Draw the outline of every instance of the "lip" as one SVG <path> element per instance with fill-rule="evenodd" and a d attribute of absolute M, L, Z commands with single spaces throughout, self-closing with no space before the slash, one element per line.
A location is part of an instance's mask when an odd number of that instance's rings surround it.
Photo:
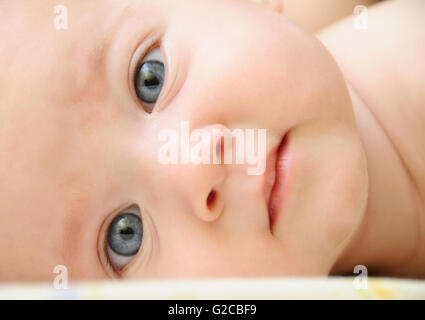
<path fill-rule="evenodd" d="M 274 179 L 273 183 L 268 200 L 268 209 L 270 228 L 272 230 L 278 218 L 278 215 L 283 204 L 283 200 L 285 192 L 286 186 L 285 182 L 286 182 L 288 163 L 288 161 L 289 131 L 283 138 L 276 152 L 274 167 Z"/>

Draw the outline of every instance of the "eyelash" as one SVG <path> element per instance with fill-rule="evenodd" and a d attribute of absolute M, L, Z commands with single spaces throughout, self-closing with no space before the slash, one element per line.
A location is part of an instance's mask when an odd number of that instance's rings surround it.
<path fill-rule="evenodd" d="M 104 246 L 104 254 L 106 258 L 106 263 L 105 267 L 109 272 L 113 274 L 117 277 L 120 278 L 120 273 L 117 272 L 114 268 L 108 257 L 107 248 L 107 240 L 104 242 L 106 242 Z"/>
<path fill-rule="evenodd" d="M 134 86 L 134 80 L 137 73 L 138 68 L 142 65 L 144 60 L 150 53 L 156 49 L 161 49 L 162 45 L 161 40 L 159 35 L 154 36 L 136 49 L 133 55 L 133 57 L 130 63 L 130 71 L 129 76 L 130 74 L 129 84 L 132 93 L 137 101 L 139 105 L 143 103 L 138 99 Z M 167 66 L 164 60 L 165 70 L 165 74 L 167 74 Z M 165 57 L 162 51 L 162 57 Z"/>
<path fill-rule="evenodd" d="M 129 266 L 131 266 L 133 261 L 136 257 L 142 253 L 143 243 L 140 250 L 135 256 L 134 254 L 134 259 L 121 269 L 122 270 L 117 271 L 114 267 L 111 262 L 107 251 L 108 241 L 108 229 L 110 224 L 116 216 L 124 212 L 130 208 L 136 205 L 135 203 L 127 204 L 121 207 L 108 217 L 102 225 L 100 235 L 101 242 L 98 242 L 101 249 L 100 249 L 103 254 L 98 251 L 104 258 L 99 257 L 101 262 L 103 261 L 102 266 L 103 264 L 107 276 L 109 277 L 112 275 L 117 278 L 122 278 Z"/>
<path fill-rule="evenodd" d="M 100 260 L 106 275 L 109 278 L 121 279 L 126 277 L 128 273 L 132 273 L 135 270 L 144 270 L 151 260 L 152 255 L 159 242 L 158 231 L 154 221 L 149 213 L 146 209 L 138 205 L 136 201 L 132 202 L 128 202 L 109 215 L 102 225 L 99 235 L 98 250 L 98 255 L 101 255 Z M 139 251 L 133 256 L 132 260 L 119 270 L 116 270 L 108 256 L 108 236 L 107 232 L 110 224 L 115 217 L 125 212 L 136 205 L 143 225 L 143 239 Z"/>

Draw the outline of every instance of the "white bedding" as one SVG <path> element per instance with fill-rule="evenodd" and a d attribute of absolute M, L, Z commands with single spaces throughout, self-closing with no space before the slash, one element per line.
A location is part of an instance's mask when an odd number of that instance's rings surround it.
<path fill-rule="evenodd" d="M 69 283 L 68 288 L 59 290 L 54 288 L 52 283 L 10 283 L 0 285 L 0 299 L 425 299 L 425 280 L 410 280 L 391 278 L 369 278 L 367 282 L 367 289 L 359 287 L 354 277 L 331 277 L 329 278 L 276 278 L 242 279 L 190 280 L 158 281 L 138 281 L 126 282 L 116 281 Z"/>

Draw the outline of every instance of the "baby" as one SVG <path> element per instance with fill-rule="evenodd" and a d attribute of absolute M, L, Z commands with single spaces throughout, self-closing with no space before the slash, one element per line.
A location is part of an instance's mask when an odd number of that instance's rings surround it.
<path fill-rule="evenodd" d="M 351 274 L 358 264 L 367 267 L 369 275 L 425 278 L 425 147 L 425 0 L 386 1 L 368 9 L 368 29 L 354 28 L 353 16 L 315 35 L 285 18 L 285 3 L 278 2 L 271 9 L 246 0 L 66 0 L 20 1 L 2 0 L 0 10 L 0 280 L 53 280 L 55 266 L 64 265 L 71 280 L 282 276 L 317 276 Z M 166 129 L 178 130 L 182 121 L 190 122 L 190 128 L 211 132 L 216 129 L 266 129 L 267 137 L 265 174 L 247 175 L 245 164 L 161 164 L 157 158 L 163 143 L 157 137 Z M 213 148 L 218 153 L 225 148 L 220 139 Z"/>

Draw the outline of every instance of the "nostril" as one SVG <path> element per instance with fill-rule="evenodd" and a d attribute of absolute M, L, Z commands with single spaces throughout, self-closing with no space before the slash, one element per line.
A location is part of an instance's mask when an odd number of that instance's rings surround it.
<path fill-rule="evenodd" d="M 210 211 L 213 211 L 215 206 L 216 200 L 217 195 L 215 190 L 211 190 L 209 194 L 208 195 L 206 202 L 207 202 L 207 206 Z"/>

